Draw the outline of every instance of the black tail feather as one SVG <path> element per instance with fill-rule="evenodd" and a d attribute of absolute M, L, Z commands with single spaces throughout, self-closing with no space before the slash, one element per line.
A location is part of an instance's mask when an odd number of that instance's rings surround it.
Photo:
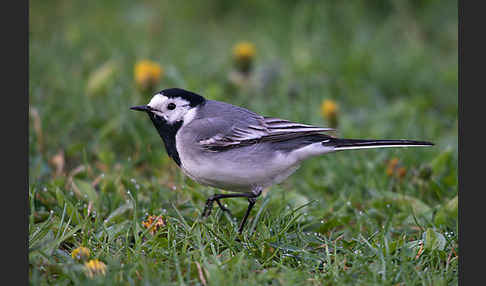
<path fill-rule="evenodd" d="M 364 139 L 345 139 L 333 138 L 322 142 L 323 145 L 328 146 L 333 146 L 337 151 L 342 150 L 358 149 L 373 148 L 398 147 L 406 147 L 433 146 L 434 144 L 430 142 L 424 141 L 407 140 L 403 139 L 395 140 L 386 140 Z"/>

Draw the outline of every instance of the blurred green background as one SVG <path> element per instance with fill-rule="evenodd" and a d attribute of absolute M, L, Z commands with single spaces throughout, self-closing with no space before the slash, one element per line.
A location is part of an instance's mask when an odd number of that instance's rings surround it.
<path fill-rule="evenodd" d="M 108 264 L 108 274 L 98 283 L 155 283 L 163 277 L 169 283 L 203 283 L 200 274 L 191 261 L 198 261 L 216 284 L 219 279 L 247 284 L 252 280 L 284 284 L 299 281 L 342 283 L 354 282 L 388 284 L 457 284 L 457 231 L 458 35 L 457 2 L 452 1 L 59 1 L 30 1 L 29 16 L 29 125 L 30 277 L 34 284 L 44 282 L 92 283 L 78 268 L 83 265 L 68 259 L 72 249 L 80 245 L 89 247 L 93 255 Z M 315 242 L 296 238 L 304 231 L 318 234 L 334 244 L 340 235 L 342 254 L 336 252 L 320 272 L 315 263 L 300 265 L 278 251 L 270 258 L 262 251 L 253 253 L 251 246 L 234 249 L 214 237 L 226 237 L 229 242 L 236 235 L 230 220 L 215 215 L 207 224 L 213 231 L 201 227 L 197 218 L 206 198 L 217 190 L 198 185 L 182 175 L 175 164 L 167 157 L 160 138 L 146 116 L 130 111 L 128 107 L 147 103 L 155 91 L 170 87 L 185 88 L 209 98 L 240 105 L 262 114 L 320 126 L 336 125 L 340 136 L 350 138 L 402 138 L 432 141 L 437 145 L 432 148 L 389 149 L 342 152 L 309 160 L 282 185 L 272 187 L 258 203 L 250 218 L 259 212 L 258 239 L 247 234 L 255 248 L 292 249 L 304 255 L 318 256 L 321 250 L 308 250 Z M 168 253 L 160 235 L 150 237 L 151 247 L 139 244 L 137 237 L 148 214 L 165 214 L 168 224 L 165 234 L 191 245 L 195 235 L 217 245 L 218 255 L 200 249 L 197 255 L 178 245 Z M 145 89 L 135 79 L 135 66 L 143 60 L 153 61 L 161 71 Z M 233 49 L 241 42 L 251 43 L 255 52 L 243 60 L 252 64 L 249 72 L 243 73 Z M 392 251 L 378 257 L 360 237 L 368 238 L 370 245 L 380 250 L 384 240 L 413 253 L 405 258 Z M 237 218 L 241 218 L 246 207 L 245 200 L 227 200 Z M 198 233 L 174 228 L 182 217 L 197 225 Z M 414 259 L 429 235 L 447 243 L 428 244 L 430 251 Z M 232 266 L 222 267 L 226 255 L 238 257 L 247 270 Z M 337 107 L 335 115 L 323 114 L 321 106 L 324 100 L 332 100 Z M 135 241 L 133 248 L 144 253 L 128 254 L 118 241 Z M 388 267 L 388 272 L 377 274 L 368 261 L 378 261 Z M 267 227 L 285 222 L 290 223 L 282 232 Z M 154 258 L 171 263 L 155 266 L 147 258 Z M 337 258 L 357 259 L 352 265 L 340 263 Z M 319 200 L 294 213 L 295 208 L 313 200 Z M 360 261 L 354 253 L 372 251 Z M 114 225 L 119 228 L 115 234 L 103 231 Z M 133 193 L 133 202 L 120 211 L 130 197 Z M 301 213 L 300 219 L 289 219 L 297 213 Z M 175 254 L 181 264 L 173 263 Z M 358 273 L 370 273 L 357 279 Z"/>

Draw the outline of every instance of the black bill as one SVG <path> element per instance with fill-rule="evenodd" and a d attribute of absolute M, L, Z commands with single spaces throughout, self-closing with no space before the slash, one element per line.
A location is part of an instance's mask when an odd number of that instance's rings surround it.
<path fill-rule="evenodd" d="M 150 111 L 151 109 L 150 107 L 146 105 L 141 105 L 143 106 L 134 106 L 130 107 L 131 110 L 142 111 Z"/>

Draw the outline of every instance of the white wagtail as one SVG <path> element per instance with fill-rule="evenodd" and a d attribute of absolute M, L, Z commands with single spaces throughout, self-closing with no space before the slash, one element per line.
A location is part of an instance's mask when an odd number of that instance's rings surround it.
<path fill-rule="evenodd" d="M 169 88 L 156 93 L 147 105 L 130 107 L 131 109 L 146 112 L 163 140 L 167 153 L 182 170 L 185 174 L 200 184 L 207 185 L 233 192 L 228 194 L 216 194 L 208 198 L 202 216 L 209 216 L 214 202 L 224 211 L 230 211 L 221 204 L 220 199 L 226 198 L 243 197 L 248 199 L 249 205 L 239 227 L 239 233 L 241 233 L 251 210 L 264 188 L 281 182 L 295 172 L 303 160 L 315 156 L 337 151 L 356 149 L 390 147 L 430 146 L 434 143 L 409 140 L 339 139 L 322 133 L 335 130 L 333 129 L 303 124 L 272 117 L 265 117 L 244 108 L 218 101 L 206 99 L 200 95 L 179 88 Z"/>

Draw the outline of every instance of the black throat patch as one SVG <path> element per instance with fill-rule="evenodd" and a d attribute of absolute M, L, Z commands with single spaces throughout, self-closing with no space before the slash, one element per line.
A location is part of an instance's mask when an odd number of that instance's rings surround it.
<path fill-rule="evenodd" d="M 177 131 L 181 128 L 183 121 L 176 121 L 173 125 L 169 125 L 164 119 L 152 113 L 148 113 L 149 117 L 153 123 L 157 130 L 164 143 L 168 156 L 172 158 L 179 167 L 181 166 L 181 162 L 176 146 L 176 137 Z"/>

